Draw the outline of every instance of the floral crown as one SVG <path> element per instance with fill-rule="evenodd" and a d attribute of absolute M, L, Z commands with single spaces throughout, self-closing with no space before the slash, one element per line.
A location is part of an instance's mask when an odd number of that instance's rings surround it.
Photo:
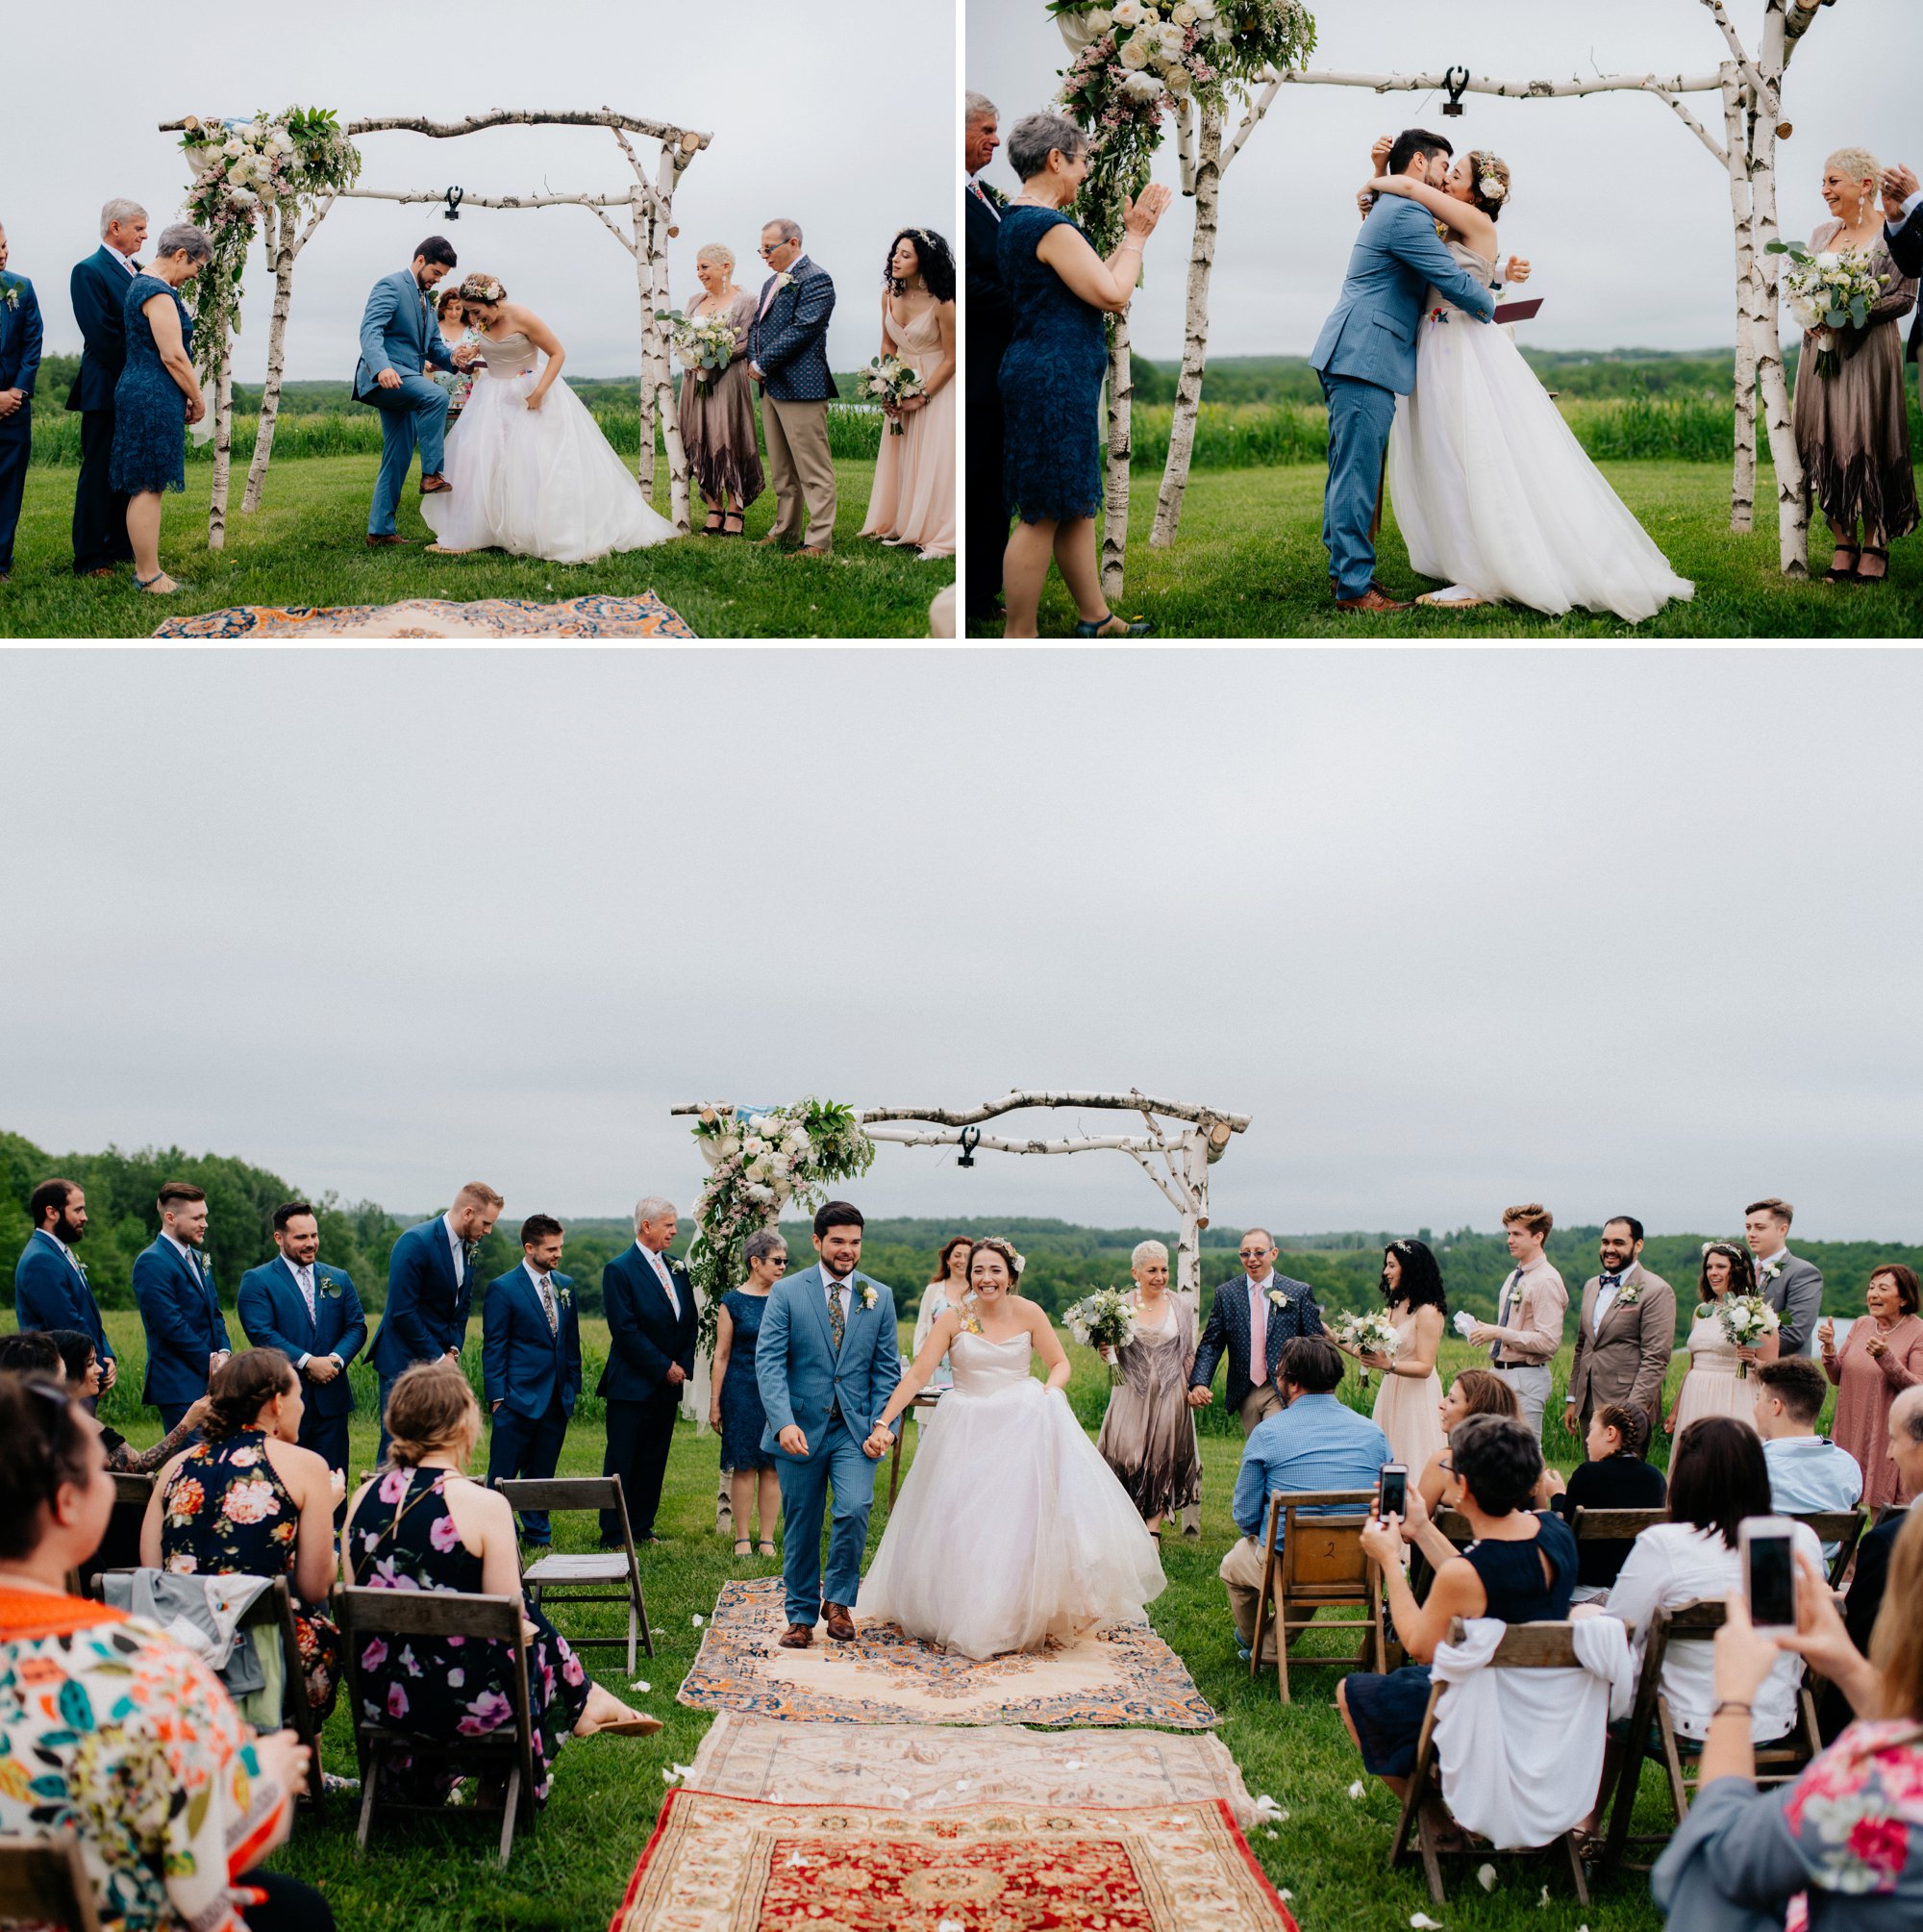
<path fill-rule="evenodd" d="M 459 292 L 462 300 L 492 304 L 500 302 L 504 294 L 503 286 L 497 281 L 486 276 L 476 275 L 467 277 L 461 286 Z"/>
<path fill-rule="evenodd" d="M 1018 1280 L 1025 1267 L 1025 1259 L 1005 1238 L 991 1235 L 975 1242 L 974 1247 L 976 1254 L 986 1248 L 1002 1256 L 1008 1266 L 1012 1279 Z"/>
<path fill-rule="evenodd" d="M 1499 204 L 1506 202 L 1509 191 L 1509 167 L 1492 150 L 1471 151 L 1468 159 L 1475 177 L 1476 187 L 1485 199 Z"/>
<path fill-rule="evenodd" d="M 1706 1258 L 1713 1252 L 1723 1253 L 1737 1261 L 1748 1259 L 1746 1249 L 1735 1242 L 1724 1240 L 1712 1240 L 1705 1242 L 1701 1244 L 1701 1255 Z"/>

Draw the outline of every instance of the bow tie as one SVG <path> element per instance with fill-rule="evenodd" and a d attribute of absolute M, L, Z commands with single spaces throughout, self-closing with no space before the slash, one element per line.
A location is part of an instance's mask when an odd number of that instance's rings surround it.
<path fill-rule="evenodd" d="M 1604 1272 L 1600 1275 L 1599 1286 L 1604 1289 L 1619 1288 L 1626 1271 L 1617 1273 Z"/>

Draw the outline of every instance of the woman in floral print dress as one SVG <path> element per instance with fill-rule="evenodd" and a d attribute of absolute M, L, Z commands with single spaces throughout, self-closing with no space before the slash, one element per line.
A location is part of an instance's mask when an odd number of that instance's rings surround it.
<path fill-rule="evenodd" d="M 462 1473 L 482 1434 L 480 1407 L 460 1367 L 445 1362 L 412 1367 L 393 1385 L 386 1414 L 392 1465 L 355 1492 L 341 1542 L 344 1577 L 353 1586 L 522 1596 L 524 1607 L 537 1801 L 547 1798 L 557 1759 L 566 1738 L 605 1731 L 639 1736 L 661 1730 L 661 1720 L 637 1713 L 588 1679 L 577 1656 L 539 1609 L 524 1604 L 512 1512 L 503 1496 Z M 514 1724 L 506 1645 L 451 1639 L 388 1641 L 371 1638 L 358 1659 L 366 1718 L 434 1738 L 480 1737 Z M 450 1782 L 443 1772 L 434 1792 L 420 1790 L 404 1762 L 393 1760 L 400 1782 L 414 1788 L 393 1794 L 418 1803 L 446 1794 Z"/>

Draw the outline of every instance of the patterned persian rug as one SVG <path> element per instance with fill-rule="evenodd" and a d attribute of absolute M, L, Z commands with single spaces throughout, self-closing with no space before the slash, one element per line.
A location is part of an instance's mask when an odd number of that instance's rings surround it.
<path fill-rule="evenodd" d="M 353 640 L 552 638 L 620 638 L 691 640 L 697 636 L 677 614 L 652 592 L 629 597 L 595 595 L 551 604 L 511 599 L 462 601 L 418 598 L 387 605 L 327 607 L 236 607 L 163 621 L 152 635 L 165 639 L 237 640 L 271 639 L 296 641 L 326 637 Z"/>
<path fill-rule="evenodd" d="M 1222 1801 L 1245 1830 L 1254 1820 L 1255 1809 L 1235 1760 L 1217 1738 L 1158 1731 L 1083 1731 L 1070 1735 L 996 1725 L 970 1727 L 793 1722 L 724 1713 L 710 1727 L 685 1782 L 691 1791 L 785 1803 L 846 1803 L 917 1811 L 1008 1805 L 1131 1807 Z"/>
<path fill-rule="evenodd" d="M 1095 1810 L 1036 1806 L 986 1807 L 972 1813 L 912 1813 L 839 1806 L 754 1802 L 686 1790 L 672 1793 L 609 1932 L 942 1932 L 943 1926 L 981 1932 L 1295 1932 L 1293 1920 L 1221 1803 Z"/>
<path fill-rule="evenodd" d="M 820 1636 L 808 1650 L 785 1650 L 777 1642 L 786 1625 L 783 1581 L 773 1576 L 725 1583 L 698 1655 L 678 1694 L 684 1705 L 778 1719 L 862 1724 L 985 1724 L 1095 1727 L 1156 1726 L 1183 1730 L 1208 1729 L 1219 1721 L 1177 1656 L 1147 1625 L 1115 1625 L 1098 1635 L 1040 1651 L 980 1662 L 908 1638 L 897 1625 L 862 1621 L 855 1642 L 838 1644 Z"/>

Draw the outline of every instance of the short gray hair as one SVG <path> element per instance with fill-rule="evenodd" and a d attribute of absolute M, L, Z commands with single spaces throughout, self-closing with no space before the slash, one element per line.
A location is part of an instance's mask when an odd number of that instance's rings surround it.
<path fill-rule="evenodd" d="M 702 246 L 696 253 L 696 263 L 705 262 L 721 263 L 727 270 L 732 271 L 736 265 L 736 255 L 724 244 L 713 242 Z"/>
<path fill-rule="evenodd" d="M 751 1264 L 766 1258 L 779 1251 L 786 1252 L 787 1243 L 777 1228 L 765 1227 L 754 1231 L 746 1240 L 743 1250 L 744 1261 Z"/>
<path fill-rule="evenodd" d="M 105 203 L 100 213 L 100 236 L 104 238 L 110 227 L 115 223 L 146 218 L 147 211 L 137 203 L 125 198 L 113 198 Z"/>
<path fill-rule="evenodd" d="M 1009 131 L 1005 142 L 1006 158 L 1018 178 L 1025 182 L 1044 172 L 1051 151 L 1060 150 L 1066 161 L 1078 159 L 1087 147 L 1087 137 L 1073 121 L 1059 113 L 1043 111 L 1026 115 Z"/>
<path fill-rule="evenodd" d="M 787 217 L 771 218 L 763 224 L 763 232 L 773 229 L 782 242 L 802 243 L 803 232 L 798 223 Z"/>
<path fill-rule="evenodd" d="M 150 246 L 150 254 L 155 260 L 184 251 L 191 263 L 200 263 L 211 260 L 212 252 L 211 242 L 205 232 L 196 225 L 182 222 L 169 224 Z"/>
<path fill-rule="evenodd" d="M 1906 1433 L 1913 1443 L 1923 1445 L 1923 1386 L 1914 1385 L 1899 1392 L 1890 1403 L 1889 1420 Z"/>
<path fill-rule="evenodd" d="M 1131 1269 L 1136 1268 L 1153 1260 L 1160 1260 L 1165 1265 L 1169 1261 L 1168 1248 L 1160 1240 L 1148 1239 L 1137 1243 L 1131 1254 Z"/>
<path fill-rule="evenodd" d="M 968 91 L 964 97 L 964 125 L 972 125 L 982 120 L 999 117 L 999 111 L 995 104 L 985 95 L 978 92 Z"/>
<path fill-rule="evenodd" d="M 662 1197 L 648 1196 L 642 1198 L 637 1203 L 634 1219 L 637 1232 L 645 1224 L 658 1220 L 665 1217 L 678 1215 L 674 1203 Z"/>

